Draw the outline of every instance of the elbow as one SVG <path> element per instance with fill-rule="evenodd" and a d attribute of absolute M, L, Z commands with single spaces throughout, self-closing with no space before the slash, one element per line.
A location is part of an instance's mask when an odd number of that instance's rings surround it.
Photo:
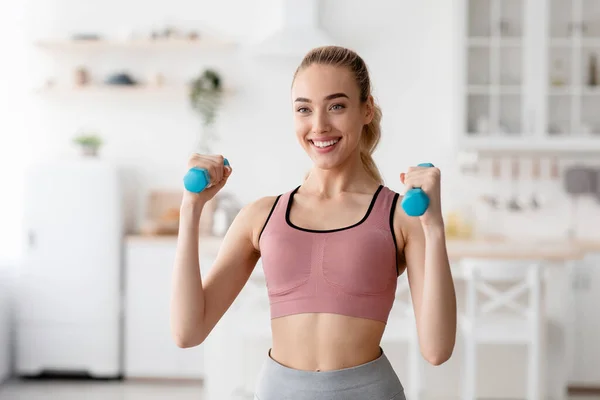
<path fill-rule="evenodd" d="M 203 343 L 204 340 L 200 338 L 197 338 L 191 335 L 174 334 L 173 339 L 178 348 L 182 348 L 182 349 L 195 347 Z"/>
<path fill-rule="evenodd" d="M 453 352 L 453 347 L 448 349 L 442 349 L 435 351 L 431 351 L 423 354 L 424 359 L 430 364 L 434 366 L 439 366 L 443 364 L 448 361 L 451 357 Z"/>
<path fill-rule="evenodd" d="M 205 336 L 200 334 L 198 330 L 192 331 L 176 329 L 172 329 L 172 338 L 175 343 L 177 347 L 184 349 L 185 348 L 190 348 L 195 347 L 203 343 L 205 339 Z"/>

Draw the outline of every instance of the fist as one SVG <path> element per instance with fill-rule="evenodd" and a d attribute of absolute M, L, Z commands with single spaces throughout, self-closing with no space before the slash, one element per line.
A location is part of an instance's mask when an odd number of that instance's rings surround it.
<path fill-rule="evenodd" d="M 204 169 L 207 171 L 210 181 L 206 189 L 199 193 L 193 193 L 185 190 L 185 194 L 187 198 L 191 199 L 195 202 L 200 202 L 205 203 L 212 199 L 225 185 L 232 171 L 231 166 L 224 166 L 224 157 L 221 155 L 203 155 L 194 153 L 189 157 L 187 165 L 187 169 L 195 168 Z"/>
<path fill-rule="evenodd" d="M 425 192 L 430 200 L 429 205 L 425 213 L 419 217 L 424 224 L 428 224 L 442 223 L 442 218 L 440 194 L 440 182 L 441 174 L 439 168 L 435 167 L 409 167 L 407 173 L 400 173 L 400 180 L 405 186 L 406 190 L 414 188 L 419 188 Z"/>

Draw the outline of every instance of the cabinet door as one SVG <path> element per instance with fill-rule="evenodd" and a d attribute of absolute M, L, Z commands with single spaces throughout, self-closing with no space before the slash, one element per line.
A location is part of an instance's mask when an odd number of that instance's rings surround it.
<path fill-rule="evenodd" d="M 573 292 L 573 313 L 574 325 L 572 329 L 573 362 L 569 384 L 573 386 L 589 386 L 600 387 L 600 348 L 597 343 L 600 336 L 600 321 L 597 310 L 600 299 L 600 253 L 587 257 L 584 263 L 575 267 L 572 284 Z"/>
<path fill-rule="evenodd" d="M 600 30 L 596 22 L 600 7 L 600 3 L 594 0 L 545 0 L 548 14 L 546 47 L 547 53 L 545 60 L 548 65 L 544 90 L 546 95 L 544 101 L 546 121 L 544 128 L 544 136 L 567 143 L 579 140 L 583 143 L 600 145 L 600 117 L 597 111 L 600 106 L 599 86 L 600 82 L 599 58 L 600 54 Z"/>
<path fill-rule="evenodd" d="M 203 346 L 198 346 L 193 348 L 181 349 L 177 347 L 171 335 L 170 326 L 170 307 L 172 272 L 176 246 L 175 241 L 147 241 L 127 244 L 126 280 L 125 343 L 125 376 L 130 377 L 186 378 L 198 379 L 202 378 L 204 365 L 203 358 Z"/>
<path fill-rule="evenodd" d="M 23 257 L 23 263 L 19 272 L 18 309 L 17 315 L 20 322 L 77 324 L 92 323 L 113 328 L 116 336 L 120 313 L 120 284 L 122 241 L 122 218 L 117 170 L 101 162 L 56 161 L 31 168 L 27 176 L 25 215 L 25 227 L 27 234 L 27 245 Z"/>
<path fill-rule="evenodd" d="M 466 146 L 477 145 L 493 146 L 494 143 L 521 141 L 532 136 L 534 132 L 532 108 L 534 104 L 532 81 L 530 42 L 532 38 L 533 26 L 540 25 L 531 23 L 531 9 L 534 5 L 533 0 L 462 0 L 462 12 L 461 36 L 463 40 L 462 68 L 463 78 L 463 96 L 464 112 L 460 113 L 464 117 L 463 128 L 463 142 Z"/>

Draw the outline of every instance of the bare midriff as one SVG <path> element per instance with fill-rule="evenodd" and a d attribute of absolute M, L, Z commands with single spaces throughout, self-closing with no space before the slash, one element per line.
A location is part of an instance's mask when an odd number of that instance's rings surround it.
<path fill-rule="evenodd" d="M 374 360 L 381 355 L 380 343 L 385 327 L 383 322 L 374 320 L 324 313 L 304 313 L 272 319 L 271 323 L 273 335 L 273 342 L 270 354 L 271 358 L 284 366 L 294 369 L 309 371 L 328 371 L 342 369 L 360 365 Z"/>

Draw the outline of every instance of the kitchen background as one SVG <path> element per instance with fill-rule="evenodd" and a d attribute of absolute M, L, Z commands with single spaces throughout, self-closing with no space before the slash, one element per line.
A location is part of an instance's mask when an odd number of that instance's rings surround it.
<path fill-rule="evenodd" d="M 600 242 L 600 126 L 597 54 L 600 49 L 600 4 L 593 0 L 478 0 L 443 2 L 328 0 L 295 3 L 287 0 L 119 1 L 30 0 L 0 4 L 0 42 L 7 56 L 1 66 L 0 175 L 2 182 L 0 217 L 0 380 L 16 371 L 19 328 L 31 322 L 16 310 L 23 293 L 16 281 L 36 238 L 29 223 L 47 214 L 78 221 L 83 230 L 70 233 L 74 240 L 94 240 L 82 219 L 96 209 L 115 216 L 117 236 L 121 232 L 120 207 L 122 207 L 122 268 L 126 291 L 140 295 L 135 306 L 125 300 L 124 325 L 129 307 L 153 308 L 151 299 L 169 277 L 176 213 L 188 155 L 202 144 L 230 159 L 234 172 L 215 211 L 203 226 L 212 228 L 215 243 L 238 208 L 259 197 L 284 192 L 298 185 L 311 164 L 294 138 L 289 93 L 293 73 L 308 45 L 339 44 L 358 50 L 370 67 L 375 97 L 383 110 L 383 136 L 375 157 L 388 187 L 402 192 L 399 174 L 419 162 L 431 162 L 442 169 L 443 204 L 449 239 L 502 238 L 520 242 L 580 240 Z M 132 361 L 127 342 L 138 342 L 137 355 L 162 342 L 143 341 L 150 327 L 165 330 L 160 320 L 149 320 L 147 309 L 124 339 L 124 358 L 138 375 L 159 378 L 199 377 L 197 366 L 169 368 L 159 354 Z M 521 397 L 525 381 L 519 352 L 499 350 L 490 357 L 504 354 L 502 380 L 491 365 L 482 386 L 485 397 Z M 212 84 L 210 71 L 216 72 L 223 89 L 215 110 L 209 97 L 208 109 L 192 107 L 189 83 Z M 105 181 L 93 182 L 78 174 L 82 187 L 69 187 L 70 168 L 100 175 L 94 165 L 117 167 L 122 195 L 110 181 L 109 171 Z M 458 360 L 430 372 L 443 389 L 426 389 L 439 396 L 457 388 Z M 579 329 L 600 334 L 596 316 Z M 159 273 L 141 269 L 151 260 L 164 262 Z M 58 159 L 65 165 L 48 164 L 28 173 L 34 163 Z M 86 294 L 84 282 L 72 285 L 75 297 Z M 73 255 L 74 244 L 62 242 L 64 254 Z M 216 112 L 214 124 L 205 127 L 207 113 Z M 586 361 L 585 369 L 600 371 L 600 364 Z M 97 213 L 87 221 L 105 220 L 109 216 Z M 55 273 L 56 281 L 78 275 Z M 144 293 L 141 282 L 157 284 Z M 113 194 L 123 201 L 110 207 Z M 42 332 L 24 329 L 26 336 Z M 600 388 L 600 375 L 596 381 L 588 384 Z M 57 219 L 43 225 L 51 230 Z M 600 293 L 592 280 L 591 292 Z M 301 35 L 292 28 L 299 22 Z"/>

